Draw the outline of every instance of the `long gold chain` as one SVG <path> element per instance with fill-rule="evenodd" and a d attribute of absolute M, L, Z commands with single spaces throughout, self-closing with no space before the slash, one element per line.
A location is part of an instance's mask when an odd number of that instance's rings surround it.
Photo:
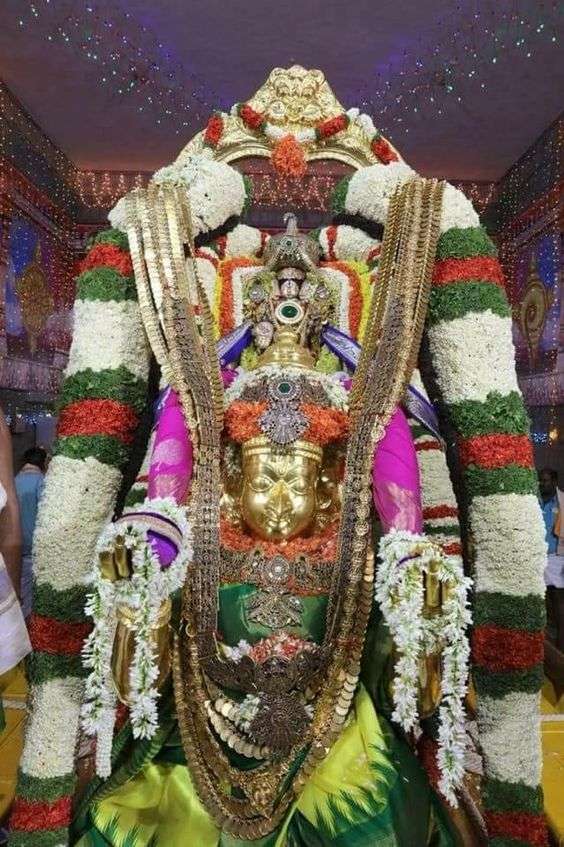
<path fill-rule="evenodd" d="M 332 652 L 327 675 L 316 702 L 306 756 L 290 784 L 285 784 L 293 755 L 245 773 L 233 767 L 209 728 L 206 711 L 207 683 L 203 670 L 206 658 L 216 652 L 217 596 L 219 574 L 220 398 L 222 407 L 219 365 L 214 357 L 211 313 L 194 263 L 188 278 L 181 234 L 188 233 L 191 256 L 195 257 L 189 207 L 175 190 L 153 190 L 140 202 L 141 226 L 135 225 L 135 265 L 148 309 L 152 304 L 147 291 L 149 280 L 163 289 L 163 324 L 149 320 L 151 343 L 155 342 L 169 366 L 189 424 L 196 427 L 197 451 L 191 506 L 194 517 L 194 563 L 184 591 L 184 624 L 176 640 L 173 667 L 178 718 L 183 745 L 197 792 L 219 827 L 242 838 L 260 838 L 274 829 L 313 770 L 327 754 L 347 718 L 358 681 L 367 622 L 372 607 L 374 564 L 369 545 L 371 505 L 371 466 L 375 448 L 403 394 L 418 352 L 428 299 L 431 269 L 438 236 L 443 186 L 417 178 L 398 189 L 391 200 L 378 279 L 371 302 L 370 320 L 352 391 L 353 429 L 348 445 L 337 563 L 331 588 L 323 648 Z M 222 791 L 219 784 L 222 779 L 244 791 L 244 800 Z M 201 327 L 197 327 L 189 290 L 195 290 L 200 307 Z M 148 276 L 141 264 L 143 246 L 149 249 Z"/>

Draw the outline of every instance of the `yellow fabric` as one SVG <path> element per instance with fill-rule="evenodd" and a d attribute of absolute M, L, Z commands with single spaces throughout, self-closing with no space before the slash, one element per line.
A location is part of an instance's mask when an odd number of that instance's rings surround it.
<path fill-rule="evenodd" d="M 217 847 L 220 834 L 197 797 L 187 766 L 165 763 L 153 763 L 146 766 L 141 773 L 118 788 L 113 794 L 97 803 L 92 811 L 93 824 L 117 847 L 143 847 L 157 834 L 159 846 L 175 847 L 186 844 L 189 832 L 190 843 L 203 847 Z M 314 825 L 320 813 L 325 820 L 331 820 L 329 802 L 341 804 L 346 822 L 346 803 L 340 799 L 343 792 L 363 803 L 362 790 L 370 792 L 383 808 L 386 804 L 389 787 L 385 773 L 397 774 L 390 766 L 390 754 L 376 713 L 368 693 L 361 687 L 355 698 L 354 709 L 346 726 L 326 758 L 314 773 L 297 801 L 292 807 L 276 839 L 275 847 L 285 847 L 287 829 L 296 808 Z M 88 847 L 92 842 L 87 834 L 78 842 L 78 847 Z"/>
<path fill-rule="evenodd" d="M 390 756 L 374 706 L 366 690 L 361 687 L 355 699 L 353 715 L 333 746 L 329 754 L 309 780 L 297 802 L 297 808 L 311 823 L 315 823 L 318 813 L 328 818 L 328 800 L 335 802 L 335 797 L 340 791 L 362 803 L 362 789 L 369 792 L 385 805 L 391 784 L 386 777 L 387 773 L 395 777 L 395 772 L 388 768 Z M 382 766 L 372 769 L 369 764 Z"/>
<path fill-rule="evenodd" d="M 189 843 L 203 847 L 216 847 L 218 840 L 218 830 L 197 797 L 187 766 L 162 763 L 153 763 L 146 766 L 140 775 L 124 784 L 111 795 L 99 803 L 92 811 L 93 822 L 101 832 L 112 831 L 112 843 L 119 847 L 129 838 L 128 845 L 146 845 L 154 835 L 158 835 L 158 844 L 174 847 Z M 88 835 L 78 843 L 84 847 L 89 844 Z M 135 838 L 131 836 L 135 829 Z"/>

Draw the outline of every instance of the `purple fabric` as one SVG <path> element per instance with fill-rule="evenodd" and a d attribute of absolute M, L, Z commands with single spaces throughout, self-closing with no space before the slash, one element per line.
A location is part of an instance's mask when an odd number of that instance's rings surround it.
<path fill-rule="evenodd" d="M 223 368 L 238 358 L 246 347 L 252 342 L 252 325 L 250 321 L 247 321 L 222 338 L 217 343 L 216 349 L 220 365 Z"/>
<path fill-rule="evenodd" d="M 225 368 L 221 372 L 223 383 L 223 388 L 228 388 L 235 379 L 238 373 L 233 369 Z"/>
<path fill-rule="evenodd" d="M 193 458 L 192 442 L 186 427 L 182 410 L 177 393 L 171 389 L 167 395 L 159 415 L 155 440 L 148 477 L 148 498 L 171 497 L 179 504 L 184 503 L 188 492 L 192 474 Z"/>
<path fill-rule="evenodd" d="M 398 408 L 392 417 L 386 429 L 384 436 L 376 448 L 373 465 L 373 496 L 375 505 L 385 533 L 393 528 L 421 533 L 423 525 L 419 470 L 415 448 L 407 420 L 402 410 Z"/>
<path fill-rule="evenodd" d="M 177 545 L 169 539 L 159 533 L 149 530 L 147 534 L 150 543 L 154 551 L 158 557 L 163 570 L 169 567 L 172 562 L 176 557 L 178 550 Z"/>

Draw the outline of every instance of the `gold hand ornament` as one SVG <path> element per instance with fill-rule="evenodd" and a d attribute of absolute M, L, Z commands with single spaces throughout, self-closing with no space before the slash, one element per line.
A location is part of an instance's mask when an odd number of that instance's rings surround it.
<path fill-rule="evenodd" d="M 418 699 L 420 716 L 424 718 L 430 716 L 437 708 L 442 697 L 441 676 L 441 660 L 442 652 L 440 645 L 437 650 L 421 659 L 419 669 L 419 695 Z M 424 591 L 424 600 L 423 617 L 430 618 L 442 613 L 443 605 L 452 589 L 452 585 L 448 582 L 441 582 L 438 577 L 438 566 L 437 562 L 431 562 L 428 571 L 423 573 Z"/>
<path fill-rule="evenodd" d="M 132 575 L 131 550 L 125 546 L 124 536 L 117 536 L 115 541 L 114 550 L 102 551 L 99 556 L 99 564 L 102 577 L 112 582 L 122 579 L 127 579 Z"/>
<path fill-rule="evenodd" d="M 124 703 L 129 704 L 130 688 L 130 669 L 135 650 L 136 619 L 138 611 L 122 604 L 117 610 L 117 625 L 113 644 L 111 665 L 114 683 L 119 699 Z M 150 636 L 157 655 L 157 662 L 160 672 L 155 684 L 158 689 L 166 679 L 170 671 L 171 661 L 169 638 L 169 624 L 171 613 L 171 600 L 166 598 L 162 603 Z M 130 578 L 133 572 L 132 563 L 132 550 L 127 547 L 123 536 L 116 536 L 113 550 L 102 551 L 99 556 L 99 566 L 102 577 L 112 582 Z"/>

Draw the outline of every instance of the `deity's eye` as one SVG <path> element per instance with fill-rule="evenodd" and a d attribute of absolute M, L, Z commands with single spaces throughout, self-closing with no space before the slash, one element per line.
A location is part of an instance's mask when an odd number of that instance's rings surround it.
<path fill-rule="evenodd" d="M 300 477 L 290 482 L 290 486 L 293 492 L 297 494 L 306 494 L 310 486 L 307 480 L 302 477 Z"/>
<path fill-rule="evenodd" d="M 249 483 L 250 487 L 257 493 L 263 493 L 269 491 L 273 484 L 273 480 L 266 476 L 262 475 L 253 478 Z"/>

